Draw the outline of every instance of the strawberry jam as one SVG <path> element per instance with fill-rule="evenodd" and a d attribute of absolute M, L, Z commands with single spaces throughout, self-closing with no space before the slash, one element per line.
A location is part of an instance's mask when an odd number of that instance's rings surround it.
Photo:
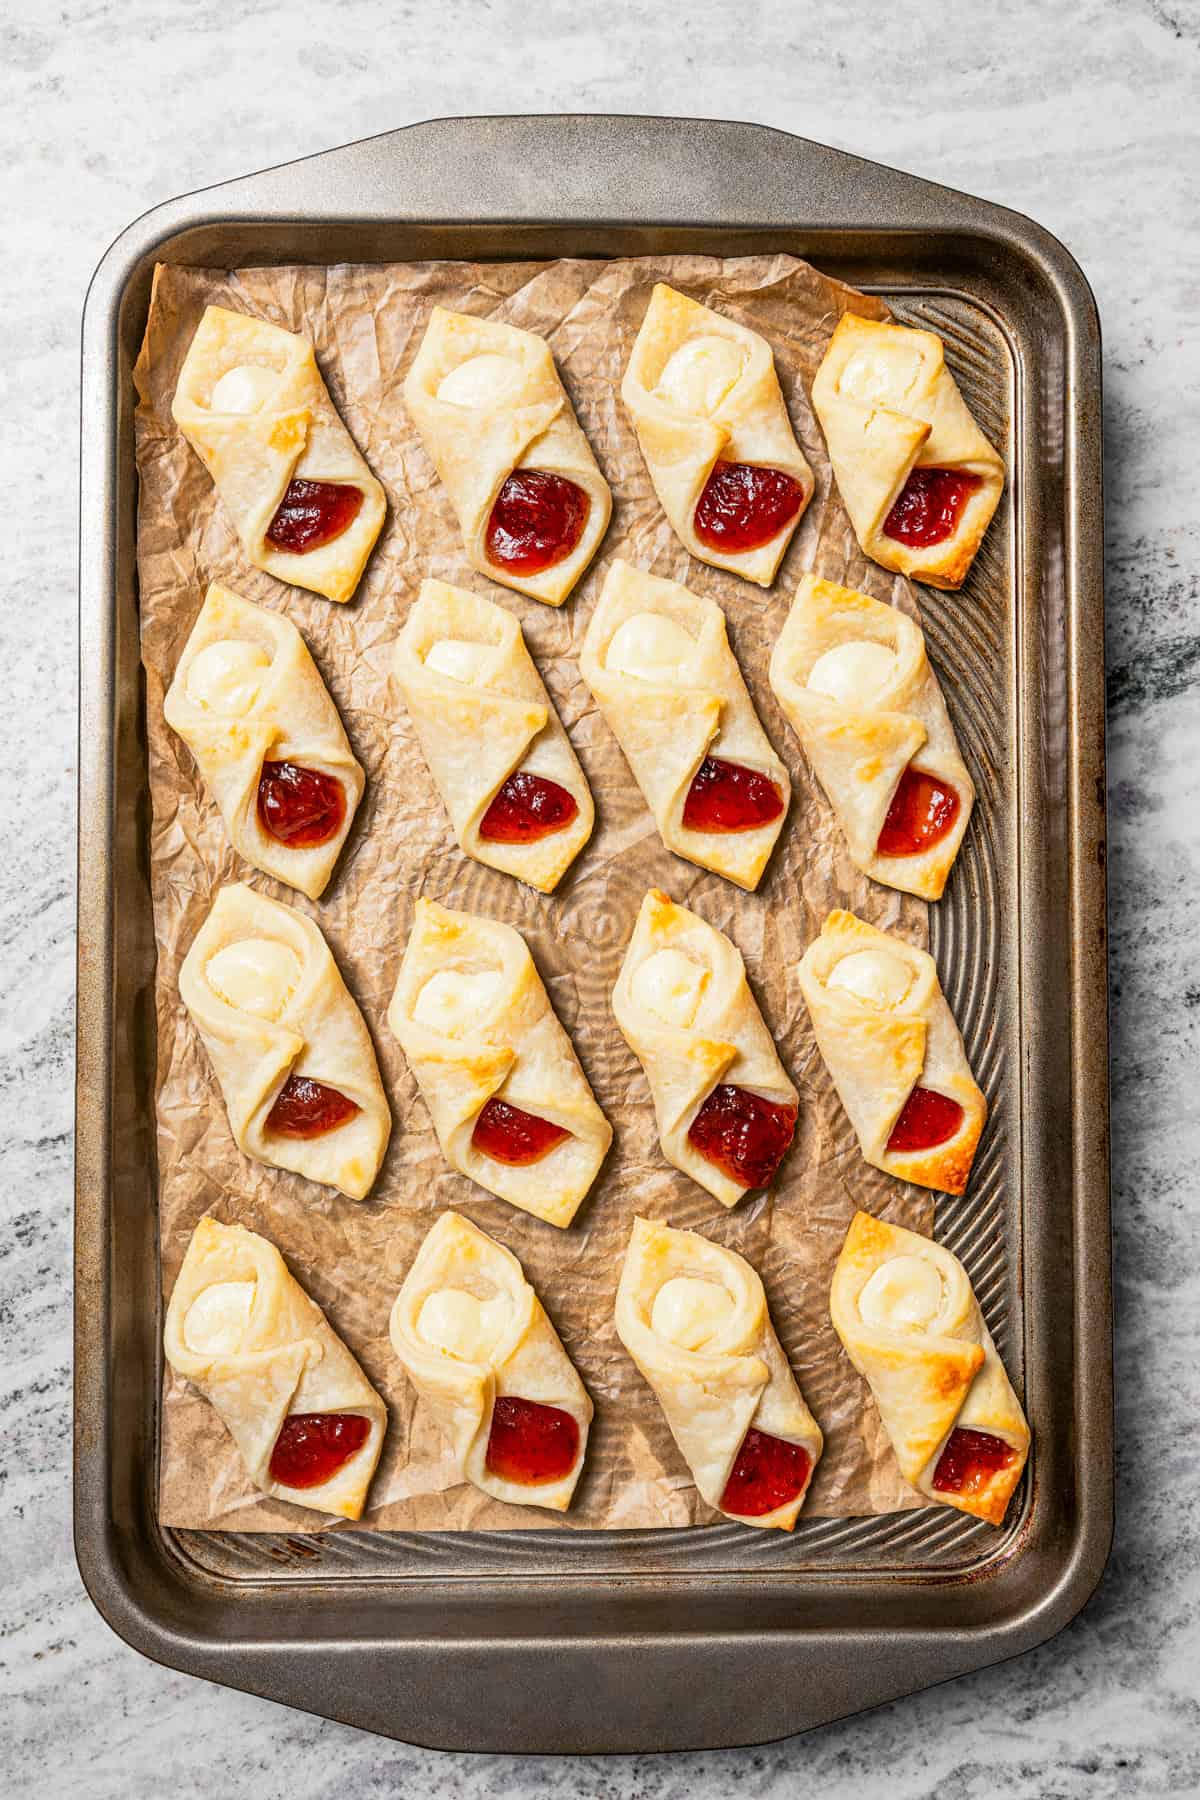
<path fill-rule="evenodd" d="M 734 1085 L 722 1084 L 714 1088 L 698 1111 L 688 1131 L 688 1142 L 705 1158 L 747 1190 L 769 1184 L 793 1138 L 798 1108 L 776 1103 Z"/>
<path fill-rule="evenodd" d="M 577 1459 L 580 1433 L 577 1420 L 566 1411 L 522 1398 L 501 1395 L 495 1402 L 485 1459 L 488 1471 L 504 1480 L 531 1487 L 561 1479 L 571 1473 Z"/>
<path fill-rule="evenodd" d="M 1018 1456 L 1016 1450 L 1004 1440 L 990 1433 L 968 1428 L 956 1428 L 951 1433 L 938 1461 L 932 1482 L 935 1491 L 967 1496 L 975 1495 L 985 1488 L 995 1474 L 1012 1466 Z"/>
<path fill-rule="evenodd" d="M 309 1077 L 292 1075 L 288 1077 L 266 1119 L 265 1129 L 280 1136 L 297 1139 L 316 1138 L 345 1124 L 360 1111 L 359 1106 L 339 1091 Z"/>
<path fill-rule="evenodd" d="M 692 523 L 698 541 L 708 548 L 729 554 L 751 551 L 771 541 L 798 516 L 804 497 L 804 487 L 793 476 L 774 468 L 735 462 L 717 461 L 696 505 Z"/>
<path fill-rule="evenodd" d="M 480 823 L 480 835 L 486 840 L 505 843 L 528 844 L 560 831 L 570 824 L 578 814 L 578 803 L 569 791 L 552 780 L 519 770 L 505 781 L 487 808 Z"/>
<path fill-rule="evenodd" d="M 352 485 L 311 480 L 296 479 L 291 481 L 266 533 L 267 542 L 283 552 L 304 554 L 321 547 L 342 535 L 358 514 L 364 499 L 362 490 Z"/>
<path fill-rule="evenodd" d="M 493 505 L 486 532 L 486 550 L 490 563 L 517 574 L 535 575 L 570 557 L 582 537 L 589 510 L 589 498 L 582 488 L 565 477 L 534 469 L 519 468 L 507 477 Z"/>
<path fill-rule="evenodd" d="M 705 757 L 693 779 L 684 803 L 682 819 L 686 828 L 699 831 L 731 833 L 755 829 L 776 820 L 783 811 L 783 798 L 777 786 L 762 772 L 719 758 Z"/>
<path fill-rule="evenodd" d="M 570 1132 L 546 1119 L 529 1113 L 500 1099 L 492 1098 L 485 1104 L 476 1121 L 471 1140 L 473 1148 L 497 1161 L 510 1166 L 525 1166 L 539 1161 L 558 1145 L 571 1136 Z"/>
<path fill-rule="evenodd" d="M 898 857 L 919 854 L 939 842 L 952 830 L 961 808 L 957 791 L 944 780 L 917 769 L 911 764 L 905 768 L 893 797 L 876 846 L 877 855 Z"/>
<path fill-rule="evenodd" d="M 917 1086 L 911 1092 L 891 1132 L 886 1147 L 888 1152 L 898 1154 L 914 1153 L 934 1148 L 954 1137 L 962 1124 L 963 1109 L 955 1100 L 936 1091 Z"/>
<path fill-rule="evenodd" d="M 287 761 L 268 761 L 263 764 L 258 788 L 257 809 L 259 822 L 265 833 L 289 847 L 306 848 L 323 845 L 336 836 L 344 821 L 346 809 L 345 794 L 341 783 L 328 774 Z"/>
<path fill-rule="evenodd" d="M 939 468 L 914 468 L 883 524 L 885 536 L 914 548 L 932 547 L 948 540 L 957 528 L 964 507 L 968 499 L 981 485 L 981 477 L 963 471 Z"/>
<path fill-rule="evenodd" d="M 801 1446 L 750 1427 L 743 1440 L 720 1500 L 721 1511 L 745 1517 L 761 1517 L 794 1500 L 803 1490 L 811 1465 L 810 1455 Z"/>
<path fill-rule="evenodd" d="M 272 1480 L 281 1485 L 306 1490 L 324 1484 L 356 1454 L 369 1436 L 370 1420 L 358 1414 L 316 1413 L 292 1415 L 285 1419 L 271 1454 L 269 1472 Z"/>

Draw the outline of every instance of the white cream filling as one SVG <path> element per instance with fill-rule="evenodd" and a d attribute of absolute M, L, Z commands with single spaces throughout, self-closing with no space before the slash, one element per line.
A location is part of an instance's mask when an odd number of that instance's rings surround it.
<path fill-rule="evenodd" d="M 861 402 L 903 409 L 921 373 L 923 358 L 920 348 L 890 338 L 886 344 L 881 343 L 860 349 L 849 358 L 838 380 L 838 392 Z"/>
<path fill-rule="evenodd" d="M 197 1354 L 232 1355 L 240 1350 L 250 1318 L 256 1287 L 255 1281 L 228 1281 L 214 1283 L 202 1291 L 191 1304 L 183 1323 L 183 1338 L 188 1349 Z"/>
<path fill-rule="evenodd" d="M 427 1345 L 464 1361 L 486 1362 L 499 1342 L 509 1318 L 509 1299 L 504 1293 L 497 1293 L 484 1302 L 466 1290 L 447 1288 L 430 1293 L 422 1304 L 416 1323 L 417 1334 Z"/>
<path fill-rule="evenodd" d="M 273 1022 L 281 1017 L 302 974 L 301 960 L 291 948 L 276 940 L 249 938 L 225 946 L 209 959 L 205 971 L 209 986 L 226 1003 L 247 1014 Z"/>
<path fill-rule="evenodd" d="M 677 621 L 661 614 L 645 612 L 633 615 L 621 624 L 610 641 L 605 658 L 606 667 L 613 672 L 650 681 L 671 681 L 684 679 L 686 669 L 696 648 L 696 640 Z"/>
<path fill-rule="evenodd" d="M 228 414 L 249 415 L 259 411 L 279 380 L 279 371 L 271 367 L 258 364 L 238 365 L 226 371 L 214 385 L 209 403 L 210 411 Z"/>
<path fill-rule="evenodd" d="M 659 377 L 656 393 L 669 404 L 692 416 L 709 417 L 717 410 L 741 377 L 747 360 L 747 353 L 741 345 L 724 336 L 710 334 L 690 338 L 673 353 Z"/>
<path fill-rule="evenodd" d="M 895 675 L 897 663 L 895 653 L 885 645 L 867 640 L 856 640 L 839 644 L 828 650 L 815 662 L 806 682 L 807 689 L 847 706 L 869 706 Z"/>
<path fill-rule="evenodd" d="M 875 1270 L 859 1294 L 859 1314 L 868 1326 L 895 1330 L 916 1332 L 928 1329 L 941 1311 L 944 1295 L 941 1273 L 932 1262 L 920 1256 L 901 1255 L 883 1264 Z"/>
<path fill-rule="evenodd" d="M 656 1334 L 675 1346 L 688 1351 L 703 1350 L 727 1322 L 736 1304 L 725 1287 L 717 1282 L 690 1276 L 679 1276 L 670 1279 L 661 1286 L 655 1296 L 651 1311 L 651 1325 Z"/>
<path fill-rule="evenodd" d="M 491 1007 L 502 987 L 503 977 L 499 970 L 493 969 L 471 972 L 450 969 L 436 972 L 420 989 L 413 1008 L 414 1021 L 441 1035 L 455 1037 L 474 1026 Z"/>
<path fill-rule="evenodd" d="M 912 970 L 903 958 L 886 949 L 873 948 L 852 952 L 841 959 L 827 978 L 826 987 L 847 992 L 867 1004 L 881 1011 L 895 1007 L 903 1001 L 912 984 Z"/>
<path fill-rule="evenodd" d="M 504 354 L 481 353 L 456 366 L 441 380 L 436 397 L 443 402 L 470 409 L 499 406 L 514 400 L 524 381 L 524 373 L 519 363 Z"/>
<path fill-rule="evenodd" d="M 239 717 L 248 712 L 258 697 L 265 671 L 270 667 L 271 657 L 263 647 L 247 640 L 226 639 L 211 643 L 197 653 L 189 665 L 185 684 L 188 695 L 195 704 L 224 717 Z"/>
<path fill-rule="evenodd" d="M 440 674 L 469 685 L 475 684 L 483 673 L 493 652 L 493 646 L 464 640 L 442 639 L 435 642 L 425 655 L 425 666 Z"/>
<path fill-rule="evenodd" d="M 664 948 L 647 957 L 634 971 L 631 981 L 631 993 L 635 1003 L 673 1027 L 683 1029 L 691 1026 L 710 978 L 710 970 L 685 953 L 673 948 Z"/>

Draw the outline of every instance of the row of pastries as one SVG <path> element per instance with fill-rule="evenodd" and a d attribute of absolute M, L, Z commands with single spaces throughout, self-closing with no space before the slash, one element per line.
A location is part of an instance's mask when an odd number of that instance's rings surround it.
<path fill-rule="evenodd" d="M 502 922 L 419 900 L 388 1014 L 451 1167 L 510 1204 L 565 1230 L 592 1185 L 613 1137 L 520 933 Z M 368 1030 L 316 922 L 240 882 L 221 889 L 180 970 L 180 994 L 205 1046 L 241 1152 L 363 1199 L 379 1173 L 392 1122 Z M 579 670 L 623 753 L 666 848 L 752 892 L 786 822 L 791 782 L 757 715 L 716 602 L 617 558 L 609 565 L 582 644 Z M 938 899 L 968 825 L 974 794 L 918 624 L 893 606 L 806 575 L 771 657 L 770 682 L 838 819 L 852 862 L 880 884 Z M 543 339 L 514 327 L 436 308 L 404 385 L 405 403 L 457 516 L 467 562 L 491 580 L 560 606 L 602 543 L 612 496 Z M 277 1498 L 359 1517 L 387 1428 L 385 1404 L 269 1242 L 207 1218 L 194 1232 L 167 1311 L 166 1355 L 220 1412 L 256 1485 Z M 513 614 L 481 593 L 426 579 L 395 642 L 391 674 L 463 854 L 550 894 L 589 840 L 596 814 L 586 777 Z M 791 1528 L 823 1444 L 772 1327 L 760 1279 L 740 1256 L 693 1233 L 636 1220 L 614 1302 L 618 1336 L 652 1388 L 703 1499 L 731 1519 Z M 308 340 L 262 321 L 210 306 L 183 362 L 172 412 L 213 478 L 251 565 L 339 602 L 351 598 L 387 514 L 384 495 L 332 403 Z M 348 837 L 366 782 L 321 674 L 293 623 L 213 583 L 178 662 L 163 711 L 190 749 L 237 853 L 253 867 L 318 900 Z M 593 1403 L 512 1253 L 453 1211 L 428 1233 L 392 1308 L 391 1343 L 467 1480 L 499 1499 L 565 1509 L 583 1468 Z M 764 337 L 660 283 L 654 290 L 621 386 L 655 492 L 677 536 L 696 558 L 768 587 L 814 490 Z M 1030 1435 L 960 1263 L 937 1244 L 858 1214 L 837 1262 L 830 1313 L 849 1356 L 871 1386 L 904 1476 L 926 1497 L 999 1522 L 1024 1465 Z M 646 1074 L 664 1157 L 728 1208 L 773 1180 L 795 1132 L 798 1100 L 731 938 L 657 889 L 645 895 L 611 999 L 615 1020 Z M 1004 466 L 971 418 L 932 334 L 844 315 L 811 389 L 845 506 L 864 551 L 883 566 L 947 588 L 961 584 L 999 500 Z M 816 1039 L 865 1158 L 890 1175 L 955 1194 L 963 1192 L 987 1111 L 929 955 L 845 911 L 833 911 L 797 969 Z"/>

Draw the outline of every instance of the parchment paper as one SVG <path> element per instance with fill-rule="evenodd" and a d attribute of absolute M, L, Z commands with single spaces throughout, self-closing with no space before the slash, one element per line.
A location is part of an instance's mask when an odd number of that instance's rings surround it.
<path fill-rule="evenodd" d="M 933 1201 L 865 1165 L 814 1045 L 795 975 L 801 953 L 835 904 L 926 944 L 926 908 L 859 875 L 767 682 L 768 659 L 801 575 L 809 567 L 917 611 L 910 589 L 862 559 L 837 494 L 807 393 L 839 312 L 885 316 L 885 308 L 786 256 L 727 259 L 681 256 L 617 261 L 265 268 L 229 272 L 160 268 L 138 369 L 139 564 L 152 802 L 151 871 L 157 942 L 158 1140 L 162 1283 L 168 1297 L 193 1227 L 206 1210 L 268 1236 L 347 1342 L 390 1407 L 390 1426 L 363 1525 L 386 1529 L 617 1528 L 711 1522 L 653 1399 L 619 1343 L 611 1320 L 618 1270 L 635 1211 L 698 1230 L 744 1254 L 764 1278 L 777 1330 L 827 1440 L 806 1513 L 872 1513 L 921 1503 L 900 1477 L 876 1416 L 828 1321 L 828 1281 L 847 1226 L 857 1205 L 928 1233 Z M 385 1014 L 418 895 L 501 918 L 521 929 L 616 1136 L 612 1154 L 572 1227 L 565 1232 L 525 1216 L 448 1169 Z M 220 885 L 240 878 L 316 917 L 372 1030 L 395 1119 L 390 1149 L 371 1198 L 363 1204 L 244 1158 L 234 1146 L 217 1084 L 177 993 L 178 968 Z M 792 810 L 759 893 L 750 896 L 666 852 L 626 764 L 578 675 L 578 650 L 607 565 L 616 554 L 718 599 L 761 719 L 794 780 Z M 466 564 L 455 519 L 403 407 L 401 384 L 434 303 L 502 319 L 545 335 L 616 499 L 612 526 L 590 571 L 560 611 L 490 585 Z M 590 780 L 598 811 L 595 835 L 553 896 L 542 896 L 460 854 L 388 673 L 393 640 L 422 579 L 430 574 L 488 594 L 515 612 Z M 207 303 L 251 312 L 311 337 L 335 403 L 389 497 L 389 519 L 354 603 L 340 607 L 249 568 L 204 468 L 173 425 L 169 407 L 184 354 Z M 444 1206 L 455 1206 L 518 1254 L 597 1405 L 586 1469 L 569 1516 L 501 1505 L 462 1483 L 391 1352 L 386 1326 L 394 1296 L 424 1234 Z M 239 862 L 183 744 L 163 723 L 162 698 L 211 579 L 294 619 L 327 679 L 369 783 L 335 880 L 316 905 Z M 818 478 L 816 493 L 770 592 L 691 560 L 663 518 L 618 393 L 622 374 L 655 279 L 664 279 L 767 336 L 798 436 Z M 646 1081 L 613 1022 L 608 998 L 644 892 L 657 884 L 734 939 L 801 1097 L 797 1137 L 772 1190 L 728 1212 L 662 1158 Z M 320 1515 L 265 1499 L 252 1487 L 214 1410 L 167 1370 L 162 1419 L 159 1515 L 164 1525 L 291 1532 L 331 1528 Z"/>

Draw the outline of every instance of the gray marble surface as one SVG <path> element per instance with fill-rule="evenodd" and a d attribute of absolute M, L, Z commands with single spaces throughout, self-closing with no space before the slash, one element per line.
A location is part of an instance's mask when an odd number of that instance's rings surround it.
<path fill-rule="evenodd" d="M 690 6 L 515 0 L 289 0 L 61 0 L 55 7 L 0 3 L 0 122 L 7 224 L 0 261 L 0 314 L 6 321 L 0 409 L 8 551 L 0 565 L 5 827 L 0 872 L 0 1153 L 4 1169 L 0 1239 L 0 1403 L 3 1407 L 0 1790 L 150 1800 L 169 1795 L 357 1800 L 386 1795 L 721 1797 L 939 1795 L 939 1800 L 1200 1793 L 1200 1456 L 1197 1452 L 1200 1214 L 1195 1199 L 1200 982 L 1195 966 L 1200 818 L 1200 494 L 1194 472 L 1200 425 L 1200 11 L 1193 0 L 1033 0 L 927 8 L 693 0 Z M 113 1637 L 82 1593 L 71 1550 L 69 1483 L 76 433 L 78 318 L 89 274 L 108 242 L 131 217 L 167 196 L 429 115 L 566 110 L 663 111 L 753 119 L 795 130 L 1028 211 L 1068 243 L 1096 288 L 1105 332 L 1106 386 L 1119 1523 L 1114 1559 L 1094 1603 L 1053 1643 L 1015 1662 L 813 1734 L 753 1752 L 567 1761 L 449 1756 L 390 1744 L 151 1666 Z"/>

